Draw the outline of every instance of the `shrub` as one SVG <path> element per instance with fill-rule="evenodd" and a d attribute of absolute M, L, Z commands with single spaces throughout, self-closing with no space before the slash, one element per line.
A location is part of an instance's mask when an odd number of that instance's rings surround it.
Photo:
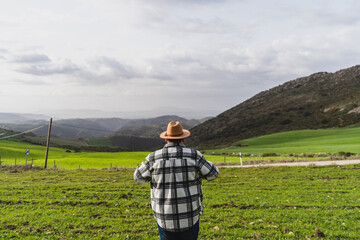
<path fill-rule="evenodd" d="M 311 158 L 315 156 L 315 154 L 313 153 L 302 153 L 298 156 L 303 157 L 307 157 Z"/>
<path fill-rule="evenodd" d="M 326 124 L 330 122 L 331 121 L 327 119 L 323 119 L 321 122 L 322 124 Z"/>
<path fill-rule="evenodd" d="M 340 151 L 342 152 L 338 152 L 337 156 L 338 154 L 338 156 L 349 157 L 353 155 L 355 155 L 355 153 L 347 152 Z"/>
<path fill-rule="evenodd" d="M 275 153 L 264 153 L 260 156 L 265 157 L 270 157 L 281 156 Z"/>
<path fill-rule="evenodd" d="M 280 124 L 285 125 L 289 124 L 293 121 L 290 119 L 284 119 L 286 120 L 282 120 L 280 123 Z"/>

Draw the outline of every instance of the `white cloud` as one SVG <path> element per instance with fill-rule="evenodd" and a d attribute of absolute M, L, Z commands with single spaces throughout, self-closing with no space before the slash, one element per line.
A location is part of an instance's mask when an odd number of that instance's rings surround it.
<path fill-rule="evenodd" d="M 124 109 L 146 109 L 170 105 L 168 101 L 181 102 L 182 108 L 212 108 L 221 111 L 235 105 L 261 91 L 298 77 L 321 71 L 336 71 L 359 63 L 360 19 L 357 12 L 360 6 L 357 1 L 335 1 L 315 0 L 293 1 L 277 0 L 269 2 L 257 0 L 169 1 L 162 0 L 148 1 L 143 0 L 127 1 L 105 0 L 49 1 L 39 0 L 30 2 L 25 0 L 5 3 L 0 10 L 0 32 L 5 33 L 0 35 L 0 73 L 1 91 L 20 98 L 12 104 L 14 111 L 21 108 L 18 102 L 31 91 L 32 99 L 25 99 L 28 104 L 46 110 L 50 105 L 65 108 L 105 108 L 116 111 Z M 47 96 L 49 101 L 40 100 Z"/>
<path fill-rule="evenodd" d="M 14 61 L 14 62 L 21 63 L 34 63 L 45 62 L 49 62 L 50 60 L 47 55 L 41 54 L 31 54 L 27 55 L 17 56 Z"/>
<path fill-rule="evenodd" d="M 65 60 L 58 63 L 50 62 L 50 60 L 46 61 L 41 61 L 41 63 L 31 64 L 25 65 L 17 69 L 18 72 L 24 73 L 37 76 L 45 76 L 59 74 L 72 74 L 79 71 L 79 68 L 73 63 L 69 60 Z"/>

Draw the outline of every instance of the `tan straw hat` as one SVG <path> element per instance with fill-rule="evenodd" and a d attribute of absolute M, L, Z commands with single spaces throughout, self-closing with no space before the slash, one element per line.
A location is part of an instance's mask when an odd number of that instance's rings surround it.
<path fill-rule="evenodd" d="M 183 129 L 183 128 L 180 122 L 170 122 L 167 127 L 167 131 L 164 132 L 160 134 L 160 137 L 166 139 L 182 139 L 186 138 L 190 136 L 190 132 L 187 130 Z"/>

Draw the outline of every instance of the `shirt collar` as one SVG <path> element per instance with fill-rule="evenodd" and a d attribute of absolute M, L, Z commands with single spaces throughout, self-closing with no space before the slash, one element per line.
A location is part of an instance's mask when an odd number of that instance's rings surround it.
<path fill-rule="evenodd" d="M 186 147 L 185 146 L 183 143 L 169 142 L 170 143 L 166 143 L 164 147 L 165 148 L 178 146 L 182 147 Z"/>

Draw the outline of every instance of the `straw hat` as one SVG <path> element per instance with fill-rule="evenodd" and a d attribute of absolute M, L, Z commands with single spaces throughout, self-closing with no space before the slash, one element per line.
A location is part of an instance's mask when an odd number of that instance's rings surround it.
<path fill-rule="evenodd" d="M 186 138 L 190 136 L 190 132 L 187 130 L 183 129 L 183 128 L 180 122 L 170 122 L 167 127 L 167 131 L 164 132 L 160 134 L 160 137 L 166 139 L 182 139 Z"/>

